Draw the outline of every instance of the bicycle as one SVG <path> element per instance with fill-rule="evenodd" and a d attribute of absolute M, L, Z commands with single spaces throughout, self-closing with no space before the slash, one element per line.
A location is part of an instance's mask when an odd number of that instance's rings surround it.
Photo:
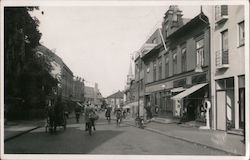
<path fill-rule="evenodd" d="M 136 117 L 135 122 L 136 127 L 143 129 L 144 129 L 144 121 L 143 117 Z"/>

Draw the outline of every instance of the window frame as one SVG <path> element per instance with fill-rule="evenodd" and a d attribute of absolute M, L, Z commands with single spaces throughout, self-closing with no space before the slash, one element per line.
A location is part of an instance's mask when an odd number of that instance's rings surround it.
<path fill-rule="evenodd" d="M 156 80 L 157 76 L 156 78 L 157 67 L 156 60 L 154 60 L 153 63 L 153 81 L 157 81 Z"/>
<path fill-rule="evenodd" d="M 169 57 L 167 54 L 165 57 L 165 78 L 169 77 L 170 76 L 169 71 Z"/>
<path fill-rule="evenodd" d="M 204 65 L 205 60 L 204 49 L 204 36 L 203 36 L 198 39 L 196 39 L 195 43 L 195 47 L 196 61 L 196 65 L 197 67 L 200 63 L 200 67 L 204 66 L 205 64 Z M 203 45 L 199 47 L 197 47 L 198 42 L 202 41 L 201 40 L 203 41 Z M 200 53 L 201 51 L 202 55 L 200 55 Z M 199 53 L 199 58 L 198 56 Z M 197 62 L 200 61 L 199 63 Z"/>
<path fill-rule="evenodd" d="M 245 22 L 244 24 L 245 21 L 244 20 L 242 21 L 237 24 L 238 28 L 238 47 L 244 46 L 245 44 Z M 241 36 L 240 38 L 241 34 L 243 37 L 242 38 L 243 42 L 241 42 Z M 243 24 L 243 29 L 241 29 L 241 24 Z M 242 30 L 242 35 L 241 33 Z"/>
<path fill-rule="evenodd" d="M 220 45 L 222 53 L 224 51 L 228 51 L 229 50 L 228 46 L 229 48 L 229 44 L 228 41 L 229 43 L 228 38 L 228 33 L 229 35 L 228 29 L 226 29 L 222 31 L 221 34 L 221 45 Z M 223 37 L 226 37 L 222 35 L 226 35 L 224 34 L 227 33 L 227 50 L 225 50 L 225 46 Z"/>
<path fill-rule="evenodd" d="M 162 78 L 162 60 L 160 56 L 158 59 L 158 70 L 159 74 L 158 75 L 158 79 L 161 80 Z"/>
<path fill-rule="evenodd" d="M 186 47 L 187 46 L 181 48 L 181 68 L 182 72 L 186 72 L 187 70 L 187 52 Z M 183 57 L 185 57 L 185 64 L 183 61 Z M 183 52 L 184 49 L 185 52 Z"/>
<path fill-rule="evenodd" d="M 173 51 L 172 55 L 173 63 L 173 75 L 177 74 L 177 51 Z"/>

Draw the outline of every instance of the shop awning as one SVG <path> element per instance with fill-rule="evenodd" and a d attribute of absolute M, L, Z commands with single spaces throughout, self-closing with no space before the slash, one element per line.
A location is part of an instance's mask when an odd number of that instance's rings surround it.
<path fill-rule="evenodd" d="M 179 100 L 193 93 L 206 85 L 208 84 L 206 83 L 201 83 L 203 84 L 198 84 L 193 86 L 178 94 L 172 97 L 170 98 L 174 100 Z"/>
<path fill-rule="evenodd" d="M 181 92 L 185 90 L 186 90 L 186 89 L 182 87 L 177 87 L 179 88 L 175 88 L 171 89 L 171 92 Z"/>

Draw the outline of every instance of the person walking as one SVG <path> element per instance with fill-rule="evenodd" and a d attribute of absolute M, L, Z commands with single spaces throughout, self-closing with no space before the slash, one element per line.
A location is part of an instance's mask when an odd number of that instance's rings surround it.
<path fill-rule="evenodd" d="M 112 108 L 109 106 L 108 105 L 106 112 L 105 111 L 105 116 L 108 121 L 109 124 L 111 120 L 111 114 Z"/>
<path fill-rule="evenodd" d="M 76 122 L 79 123 L 80 115 L 81 113 L 81 109 L 79 105 L 77 103 L 75 107 L 75 112 Z"/>
<path fill-rule="evenodd" d="M 116 115 L 117 127 L 121 122 L 122 116 L 122 112 L 121 109 L 118 108 L 116 111 Z"/>

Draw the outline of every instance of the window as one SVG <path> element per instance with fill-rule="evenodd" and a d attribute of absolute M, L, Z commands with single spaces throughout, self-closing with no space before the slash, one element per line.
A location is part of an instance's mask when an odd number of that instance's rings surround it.
<path fill-rule="evenodd" d="M 177 74 L 177 56 L 176 52 L 174 53 L 173 54 L 173 74 Z"/>
<path fill-rule="evenodd" d="M 181 63 L 182 67 L 180 68 L 182 68 L 182 72 L 185 72 L 187 69 L 186 54 L 186 48 L 182 48 L 181 52 L 181 56 L 182 62 Z"/>
<path fill-rule="evenodd" d="M 239 28 L 238 26 L 239 30 L 239 46 L 245 45 L 244 44 L 245 35 L 244 26 L 244 22 L 245 21 L 241 22 L 238 24 Z"/>
<path fill-rule="evenodd" d="M 223 19 L 223 17 L 228 16 L 228 6 L 226 5 L 218 5 L 216 6 L 215 7 L 215 21 L 219 21 Z"/>
<path fill-rule="evenodd" d="M 154 61 L 153 64 L 153 81 L 156 81 L 156 70 L 157 64 L 156 66 L 156 61 Z"/>
<path fill-rule="evenodd" d="M 169 77 L 169 60 L 168 55 L 166 55 L 165 62 L 165 78 Z"/>
<path fill-rule="evenodd" d="M 204 65 L 204 39 L 199 39 L 201 40 L 196 41 L 196 63 L 197 67 L 200 67 Z"/>
<path fill-rule="evenodd" d="M 228 51 L 228 30 L 224 30 L 226 31 L 221 32 L 221 36 L 222 44 L 221 42 L 222 46 L 222 51 L 225 52 L 223 51 Z"/>
<path fill-rule="evenodd" d="M 162 63 L 161 58 L 158 59 L 159 69 L 159 78 L 158 76 L 159 80 L 162 79 Z"/>

